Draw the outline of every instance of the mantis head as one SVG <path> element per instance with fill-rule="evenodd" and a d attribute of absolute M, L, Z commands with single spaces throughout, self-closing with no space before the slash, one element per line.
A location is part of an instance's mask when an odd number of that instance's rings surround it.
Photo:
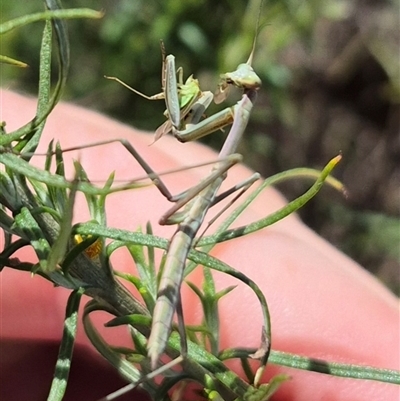
<path fill-rule="evenodd" d="M 228 92 L 229 85 L 233 85 L 241 89 L 247 89 L 256 90 L 260 88 L 262 84 L 261 80 L 255 72 L 250 63 L 248 62 L 239 65 L 235 71 L 226 73 L 220 75 L 220 82 L 218 86 L 217 90 L 214 95 L 214 101 L 218 104 L 225 100 L 227 96 Z M 249 59 L 251 62 L 253 51 Z"/>
<path fill-rule="evenodd" d="M 244 90 L 257 90 L 262 86 L 262 82 L 252 67 L 253 55 L 254 55 L 259 28 L 259 20 L 263 1 L 261 1 L 257 22 L 257 26 L 250 55 L 246 63 L 239 64 L 235 71 L 226 73 L 220 75 L 220 82 L 214 96 L 214 102 L 218 104 L 225 100 L 228 94 L 230 84 Z"/>

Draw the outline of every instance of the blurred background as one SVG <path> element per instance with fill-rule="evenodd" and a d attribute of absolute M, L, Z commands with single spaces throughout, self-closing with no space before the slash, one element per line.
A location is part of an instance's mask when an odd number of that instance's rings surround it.
<path fill-rule="evenodd" d="M 400 294 L 400 161 L 399 105 L 400 101 L 400 4 L 398 0 L 278 0 L 265 0 L 261 16 L 262 29 L 258 37 L 254 67 L 264 82 L 240 152 L 249 166 L 266 176 L 294 167 L 320 168 L 341 151 L 344 158 L 333 174 L 346 185 L 350 196 L 346 199 L 329 188 L 324 188 L 318 196 L 300 211 L 301 218 L 322 236 L 356 260 L 379 278 L 396 294 Z M 215 90 L 220 73 L 234 70 L 238 64 L 247 60 L 252 44 L 260 0 L 70 0 L 64 2 L 64 7 L 86 7 L 102 10 L 105 14 L 101 21 L 77 20 L 68 22 L 72 50 L 70 78 L 63 99 L 103 112 L 136 127 L 153 131 L 163 122 L 164 101 L 146 101 L 115 82 L 104 79 L 104 75 L 117 76 L 135 88 L 149 95 L 160 92 L 161 67 L 160 38 L 164 41 L 168 53 L 174 54 L 178 65 L 184 68 L 184 78 L 191 74 L 200 80 L 202 90 Z M 0 53 L 28 63 L 30 67 L 24 70 L 0 64 L 0 86 L 28 93 L 37 94 L 38 60 L 43 23 L 35 23 L 0 37 Z M 42 1 L 1 0 L 1 21 L 43 10 Z M 304 181 L 292 182 L 278 188 L 290 199 L 299 195 L 309 186 Z M 203 141 L 218 149 L 223 142 L 224 134 L 216 133 Z M 227 100 L 232 105 L 241 97 L 238 91 Z M 214 106 L 207 111 L 209 116 L 222 107 Z"/>

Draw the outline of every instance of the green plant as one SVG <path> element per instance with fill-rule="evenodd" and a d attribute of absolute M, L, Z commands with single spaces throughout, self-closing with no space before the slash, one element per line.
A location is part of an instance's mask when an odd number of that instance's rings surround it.
<path fill-rule="evenodd" d="M 148 226 L 146 234 L 117 230 L 106 226 L 105 199 L 112 192 L 129 189 L 114 186 L 112 174 L 103 188 L 96 188 L 77 162 L 75 178 L 71 183 L 64 177 L 63 150 L 50 144 L 45 169 L 41 170 L 29 164 L 29 159 L 35 150 L 46 118 L 54 107 L 65 84 L 68 67 L 68 42 L 62 17 L 93 17 L 99 15 L 85 10 L 53 10 L 58 6 L 49 0 L 51 11 L 36 17 L 47 20 L 43 36 L 38 113 L 33 120 L 16 131 L 7 134 L 2 126 L 0 161 L 6 168 L 1 174 L 1 225 L 5 234 L 6 246 L 1 255 L 2 267 L 9 267 L 36 273 L 56 284 L 72 290 L 66 314 L 65 329 L 55 378 L 49 399 L 61 399 L 68 377 L 65 360 L 69 366 L 77 320 L 77 312 L 81 295 L 85 293 L 93 298 L 86 306 L 83 318 L 87 334 L 100 353 L 132 383 L 136 383 L 150 370 L 146 354 L 146 339 L 149 335 L 150 317 L 156 295 L 157 276 L 153 253 L 153 248 L 168 249 L 168 240 L 154 236 Z M 198 327 L 188 327 L 189 354 L 185 364 L 185 374 L 166 376 L 160 386 L 152 379 L 145 380 L 142 385 L 154 398 L 161 399 L 176 382 L 190 378 L 200 383 L 210 399 L 245 399 L 265 400 L 286 377 L 279 376 L 267 385 L 257 386 L 257 378 L 266 363 L 265 350 L 268 346 L 264 340 L 260 350 L 234 349 L 220 351 L 218 347 L 218 316 L 216 307 L 219 299 L 234 289 L 229 288 L 217 293 L 209 269 L 215 269 L 234 276 L 251 287 L 259 300 L 267 330 L 269 317 L 266 300 L 256 284 L 244 275 L 207 254 L 209 247 L 200 252 L 193 249 L 188 256 L 192 263 L 187 267 L 186 274 L 199 265 L 204 266 L 205 281 L 202 289 L 190 284 L 204 307 L 204 323 Z M 266 227 L 296 210 L 315 195 L 326 180 L 339 189 L 342 185 L 328 176 L 339 159 L 335 157 L 321 173 L 308 169 L 291 170 L 271 177 L 238 208 L 228 218 L 214 235 L 203 238 L 197 245 L 210 247 L 217 243 Z M 264 187 L 301 176 L 311 177 L 316 180 L 311 189 L 278 212 L 250 225 L 236 229 L 229 229 L 230 225 Z M 94 310 L 104 310 L 116 316 L 107 326 L 129 325 L 132 338 L 132 349 L 117 349 L 103 340 L 91 322 L 90 315 Z M 400 379 L 398 372 L 336 364 L 330 364 L 330 374 L 370 378 L 398 383 Z M 139 271 L 139 277 L 114 272 L 109 262 L 110 254 L 119 247 L 127 247 Z M 326 365 L 308 359 L 272 351 L 268 361 L 317 371 L 326 369 Z M 58 81 L 52 95 L 50 95 L 51 25 L 50 18 L 56 33 L 60 66 Z M 72 212 L 77 191 L 85 194 L 93 222 L 72 224 Z M 34 249 L 39 259 L 39 264 L 13 260 L 12 255 L 20 248 L 29 245 Z M 244 381 L 223 365 L 222 360 L 240 358 L 249 382 Z M 143 302 L 136 299 L 115 279 L 114 274 L 132 282 L 143 295 Z M 173 358 L 180 354 L 180 340 L 175 330 L 169 340 L 166 353 Z M 262 363 L 257 373 L 251 370 L 247 360 L 254 353 L 259 353 Z M 99 240 L 102 245 L 93 252 L 88 248 Z M 52 162 L 57 166 L 54 174 L 50 172 Z M 105 246 L 105 238 L 112 241 Z M 28 17 L 19 23 L 31 21 Z M 11 27 L 19 26 L 14 20 Z"/>

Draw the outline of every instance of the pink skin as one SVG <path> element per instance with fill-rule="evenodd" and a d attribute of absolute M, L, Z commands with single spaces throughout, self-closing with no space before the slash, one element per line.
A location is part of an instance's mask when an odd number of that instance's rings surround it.
<path fill-rule="evenodd" d="M 272 317 L 273 349 L 345 363 L 355 363 L 399 370 L 399 301 L 372 276 L 309 229 L 294 215 L 277 224 L 253 235 L 221 244 L 214 249 L 213 254 L 256 281 L 266 296 Z M 43 279 L 5 268 L 0 277 L 1 287 L 0 400 L 43 400 L 48 390 L 61 333 L 67 290 L 55 288 Z M 216 153 L 196 143 L 182 144 L 167 136 L 151 146 L 152 137 L 93 112 L 66 104 L 60 104 L 48 120 L 43 141 L 44 145 L 55 136 L 64 148 L 112 138 L 127 138 L 157 172 L 216 159 Z M 279 372 L 286 372 L 293 378 L 281 387 L 273 399 L 297 401 L 319 400 L 330 401 L 396 401 L 400 395 L 398 386 L 369 381 L 338 378 L 270 365 L 264 380 Z M 251 291 L 241 285 L 221 301 L 222 347 L 243 346 L 256 348 L 259 344 L 262 320 L 258 301 Z M 116 373 L 96 355 L 80 327 L 67 400 L 94 400 L 120 387 L 123 383 Z M 157 226 L 158 217 L 168 209 L 169 204 L 153 187 L 111 195 L 108 201 L 108 223 L 112 226 L 133 230 L 151 220 L 156 234 L 169 237 L 176 228 Z M 73 152 L 75 157 L 80 159 L 92 180 L 104 180 L 113 169 L 117 172 L 117 179 L 131 179 L 144 175 L 134 159 L 118 144 Z M 8 133 L 34 117 L 35 100 L 3 90 L 0 94 L 1 111 L 0 120 L 6 121 Z M 265 191 L 240 220 L 240 224 L 258 219 L 283 206 L 286 200 L 272 188 Z M 174 193 L 196 183 L 210 170 L 206 167 L 166 177 L 167 183 Z M 185 285 L 182 290 L 187 322 L 194 322 L 200 317 L 200 308 L 194 294 Z M 250 171 L 243 166 L 236 166 L 231 171 L 225 187 L 249 176 Z M 113 259 L 114 268 L 131 271 L 132 262 L 124 252 L 118 252 Z M 89 218 L 81 198 L 74 217 L 75 221 L 85 221 Z M 218 288 L 239 283 L 229 277 L 215 274 Z M 197 270 L 189 278 L 198 285 L 202 278 L 201 270 Z M 31 253 L 21 251 L 19 258 L 34 260 Z M 120 337 L 109 329 L 108 337 L 118 343 Z M 44 158 L 36 157 L 35 163 L 42 166 Z M 72 155 L 65 155 L 68 164 Z"/>

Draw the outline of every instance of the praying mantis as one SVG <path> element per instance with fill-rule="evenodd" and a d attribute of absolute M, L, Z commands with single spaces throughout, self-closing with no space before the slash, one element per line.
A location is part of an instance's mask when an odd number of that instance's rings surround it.
<path fill-rule="evenodd" d="M 179 200 L 160 221 L 161 224 L 177 223 L 173 216 L 190 200 L 180 221 L 176 232 L 172 238 L 169 247 L 153 313 L 153 322 L 147 348 L 153 371 L 156 368 L 158 361 L 166 346 L 174 313 L 179 300 L 179 293 L 182 282 L 186 259 L 198 231 L 208 210 L 213 203 L 231 165 L 239 161 L 239 157 L 235 156 L 235 152 L 247 125 L 257 95 L 257 91 L 261 85 L 261 80 L 254 71 L 251 65 L 257 35 L 257 31 L 248 61 L 240 65 L 235 71 L 221 75 L 221 82 L 216 93 L 217 101 L 221 102 L 226 98 L 227 88 L 231 85 L 244 89 L 244 93 L 241 100 L 234 107 L 229 107 L 202 121 L 191 125 L 187 128 L 180 130 L 181 122 L 187 113 L 187 109 L 183 105 L 182 100 L 181 83 L 176 84 L 174 58 L 169 56 L 165 59 L 163 75 L 163 96 L 166 102 L 168 117 L 170 121 L 172 134 L 183 142 L 193 140 L 215 131 L 233 122 L 231 129 L 219 154 L 219 159 L 233 158 L 229 163 L 221 161 L 216 164 L 207 180 L 186 193 L 184 198 Z M 196 99 L 191 107 L 197 106 Z"/>

